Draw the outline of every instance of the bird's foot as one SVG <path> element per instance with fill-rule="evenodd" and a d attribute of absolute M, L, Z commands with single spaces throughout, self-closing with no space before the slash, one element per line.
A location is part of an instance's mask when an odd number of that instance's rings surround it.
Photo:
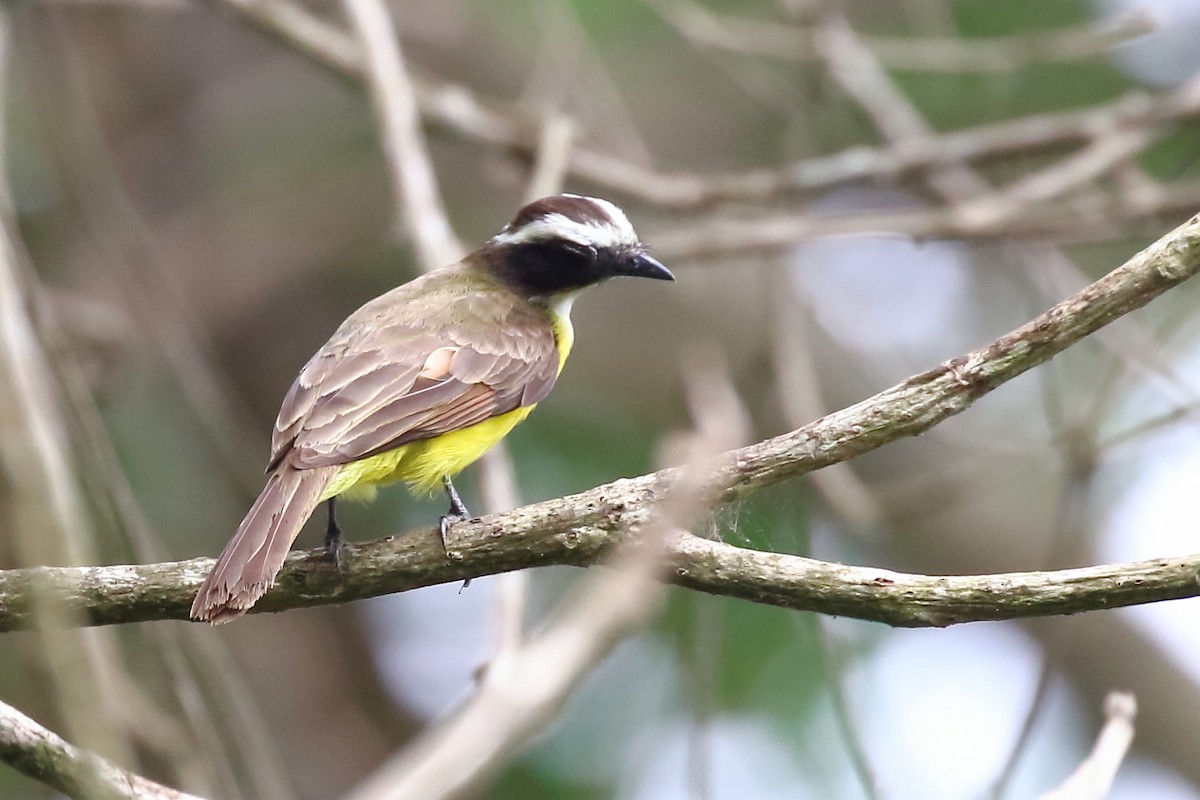
<path fill-rule="evenodd" d="M 466 515 L 456 513 L 452 511 L 439 517 L 438 528 L 439 536 L 444 552 L 448 558 L 452 558 L 449 540 L 449 534 L 452 526 L 468 518 Z"/>
<path fill-rule="evenodd" d="M 450 530 L 454 524 L 471 518 L 470 512 L 461 499 L 448 475 L 444 475 L 442 481 L 450 505 L 447 513 L 439 517 L 439 534 L 446 557 L 452 557 L 448 537 Z"/>

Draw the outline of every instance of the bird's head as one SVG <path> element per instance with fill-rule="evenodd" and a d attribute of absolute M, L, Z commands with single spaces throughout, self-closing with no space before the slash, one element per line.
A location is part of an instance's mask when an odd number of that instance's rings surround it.
<path fill-rule="evenodd" d="M 605 200 L 569 194 L 561 194 L 537 200 L 523 207 L 508 225 L 484 246 L 489 262 L 506 285 L 529 297 L 549 297 L 570 293 L 615 276 L 627 276 L 674 280 L 670 271 L 647 253 L 625 214 L 617 206 Z"/>

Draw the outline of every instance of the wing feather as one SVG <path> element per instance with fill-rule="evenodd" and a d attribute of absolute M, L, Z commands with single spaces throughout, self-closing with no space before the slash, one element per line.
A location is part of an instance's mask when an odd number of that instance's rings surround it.
<path fill-rule="evenodd" d="M 531 310 L 511 313 L 502 323 L 469 333 L 461 323 L 436 333 L 405 320 L 394 324 L 373 326 L 364 334 L 352 331 L 336 336 L 304 368 L 284 400 L 273 438 L 273 465 L 289 452 L 296 468 L 305 469 L 347 463 L 415 441 L 468 426 L 543 399 L 556 381 L 559 361 L 551 324 L 542 312 Z"/>

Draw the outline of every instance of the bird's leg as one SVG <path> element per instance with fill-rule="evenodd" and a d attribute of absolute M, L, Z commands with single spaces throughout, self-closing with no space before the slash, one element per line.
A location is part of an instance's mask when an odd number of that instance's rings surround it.
<path fill-rule="evenodd" d="M 442 480 L 444 488 L 450 504 L 448 512 L 439 518 L 439 533 L 444 551 L 449 552 L 448 535 L 450 529 L 454 523 L 470 518 L 470 513 L 461 499 L 455 488 L 449 475 L 443 475 Z"/>
<path fill-rule="evenodd" d="M 331 498 L 326 502 L 327 510 L 327 524 L 325 536 L 325 550 L 328 557 L 332 560 L 340 573 L 342 564 L 341 554 L 342 556 L 343 539 L 341 530 L 336 520 L 335 509 L 335 498 Z"/>
<path fill-rule="evenodd" d="M 444 552 L 449 556 L 448 534 L 452 525 L 460 521 L 469 519 L 471 515 L 456 490 L 449 475 L 443 475 L 443 485 L 450 503 L 450 507 L 446 515 L 441 516 L 439 520 L 439 534 L 443 547 Z M 468 577 L 460 588 L 460 592 L 472 582 Z"/>

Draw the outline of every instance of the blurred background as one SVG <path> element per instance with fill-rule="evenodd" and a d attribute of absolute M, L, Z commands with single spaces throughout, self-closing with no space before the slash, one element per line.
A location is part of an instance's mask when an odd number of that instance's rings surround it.
<path fill-rule="evenodd" d="M 565 189 L 615 200 L 678 277 L 675 285 L 613 282 L 575 305 L 576 350 L 553 395 L 508 441 L 522 501 L 545 499 L 656 468 L 662 437 L 690 425 L 679 378 L 684 353 L 719 350 L 759 438 L 789 430 L 1003 334 L 1122 262 L 1200 208 L 1200 7 L 1190 0 L 957 0 L 524 1 L 392 0 L 388 6 L 418 87 L 433 164 L 452 225 L 468 247 L 495 233 L 523 201 L 545 131 L 568 126 Z M 25 492 L 19 436 L 0 440 L 0 565 L 147 562 L 217 554 L 259 489 L 272 420 L 295 372 L 349 312 L 419 270 L 397 214 L 369 97 L 352 63 L 357 44 L 340 3 L 224 0 L 27 0 L 3 6 L 5 225 L 27 251 L 10 254 L 56 388 L 67 499 Z M 549 728 L 522 747 L 480 796 L 492 798 L 1025 798 L 1059 784 L 1092 746 L 1106 691 L 1128 689 L 1138 698 L 1137 740 L 1111 795 L 1118 798 L 1200 798 L 1200 640 L 1193 601 L 1043 620 L 912 631 L 802 614 L 672 588 L 648 627 L 597 665 Z M 1200 432 L 1193 412 L 1200 394 L 1199 286 L 1185 285 L 925 435 L 760 494 L 719 514 L 714 531 L 729 544 L 930 574 L 1032 570 L 1179 554 L 1194 550 Z M 0 699 L 140 773 L 210 798 L 338 798 L 466 695 L 493 645 L 496 578 L 336 607 L 253 616 L 214 630 L 172 622 L 87 631 L 67 639 L 8 633 L 0 650 Z M 388 490 L 372 505 L 339 507 L 348 537 L 362 540 L 432 523 L 444 505 Z M 532 628 L 585 573 L 562 567 L 532 574 L 527 625 Z M 52 792 L 0 765 L 0 797 L 43 798 Z M 303 42 L 282 8 L 324 24 Z M 469 506 L 479 498 L 470 472 L 460 484 Z"/>

